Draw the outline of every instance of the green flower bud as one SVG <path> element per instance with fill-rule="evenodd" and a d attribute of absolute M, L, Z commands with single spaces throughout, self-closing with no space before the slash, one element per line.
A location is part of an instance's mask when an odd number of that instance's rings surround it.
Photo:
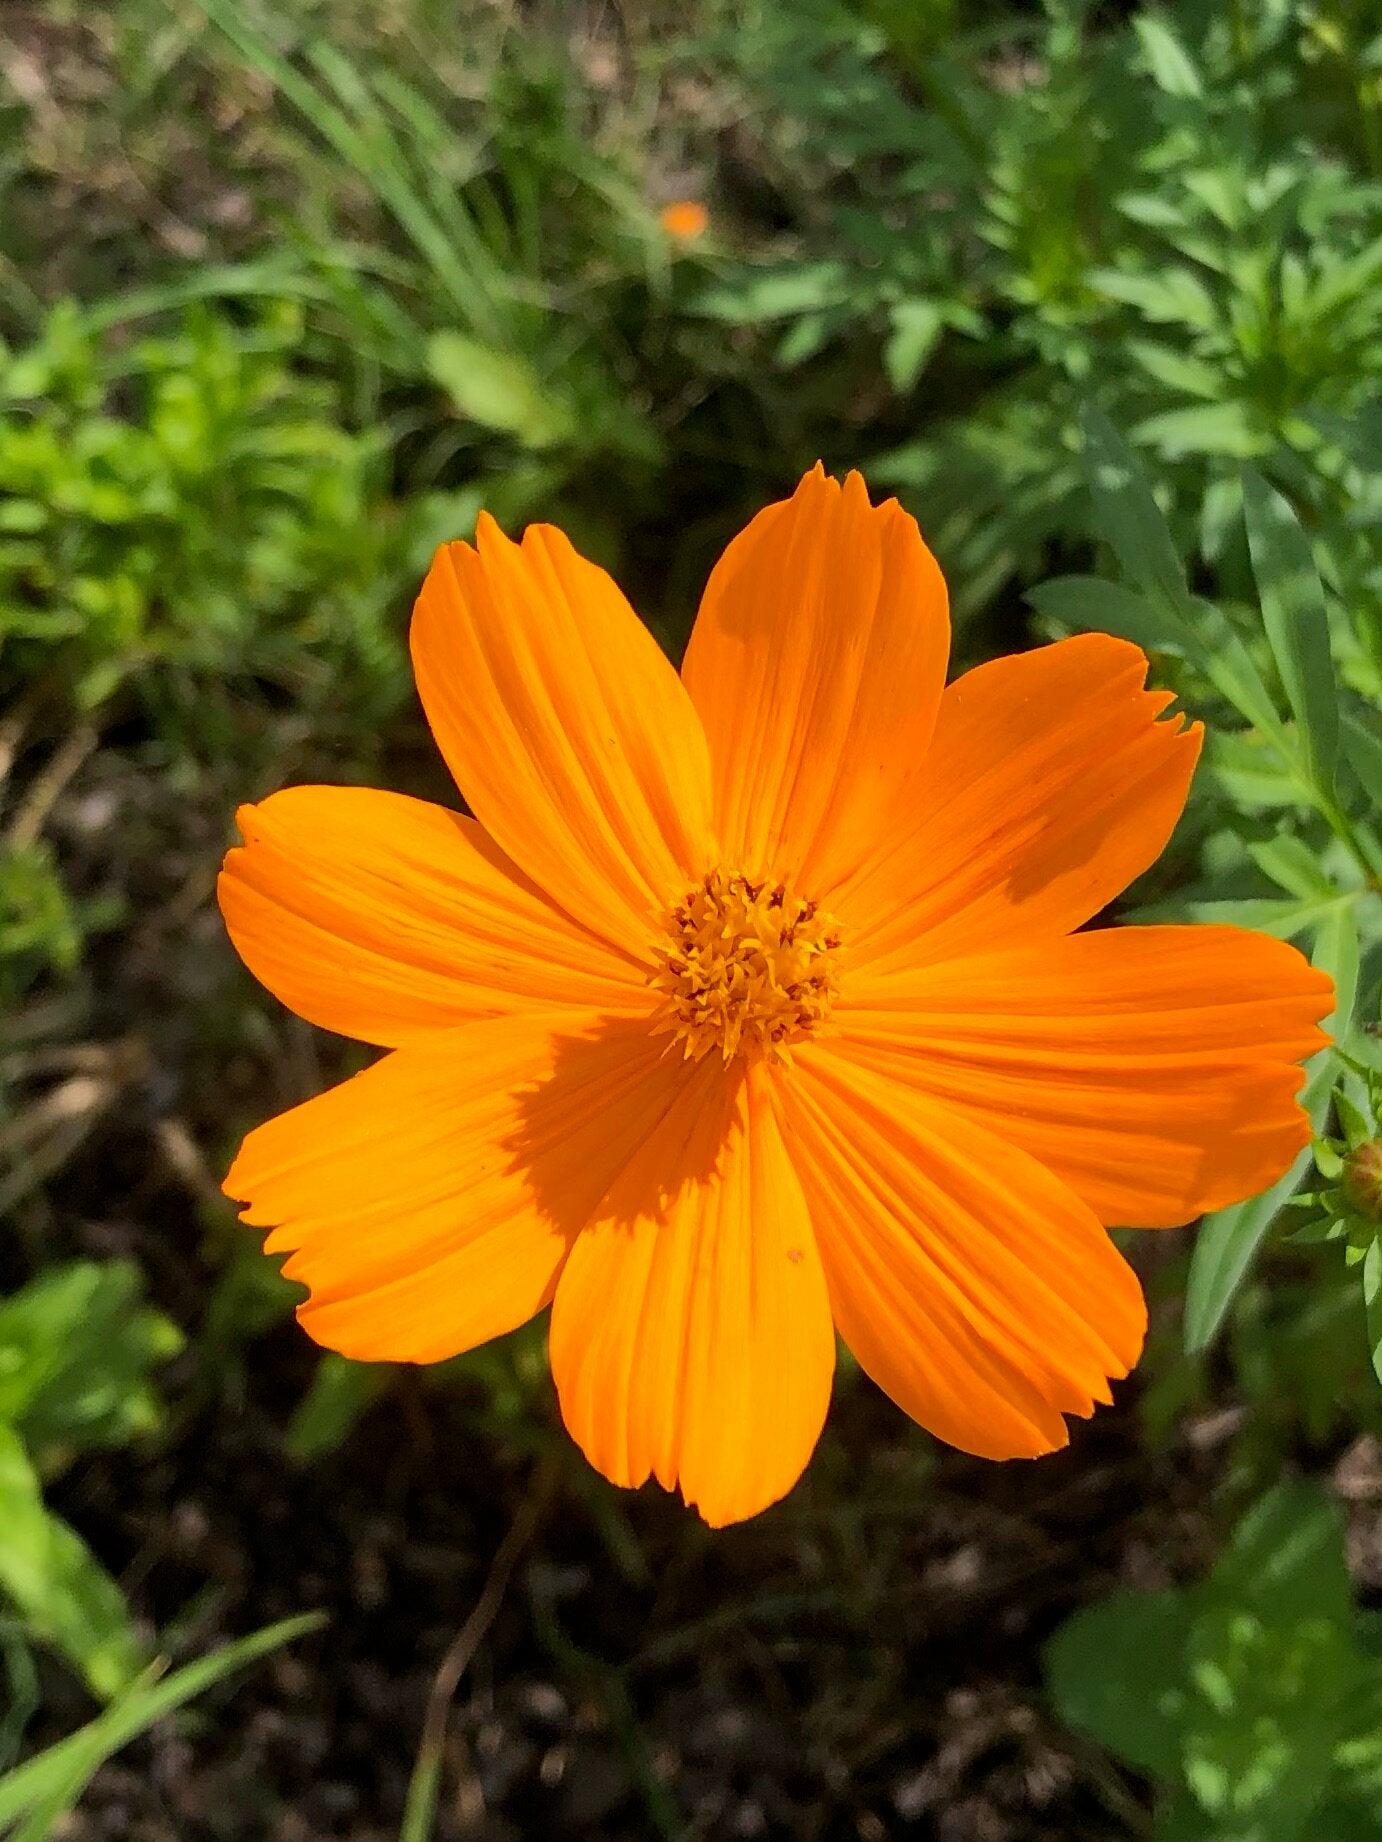
<path fill-rule="evenodd" d="M 1382 1139 L 1372 1139 L 1358 1146 L 1347 1155 L 1343 1162 L 1342 1184 L 1349 1204 L 1357 1213 L 1370 1222 L 1382 1225 Z"/>

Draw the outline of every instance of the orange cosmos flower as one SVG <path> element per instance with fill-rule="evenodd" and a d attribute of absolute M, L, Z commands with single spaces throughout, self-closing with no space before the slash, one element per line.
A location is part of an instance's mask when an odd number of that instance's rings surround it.
<path fill-rule="evenodd" d="M 708 209 L 701 201 L 693 199 L 682 199 L 667 204 L 659 211 L 658 220 L 663 230 L 676 241 L 687 242 L 699 239 L 708 228 L 710 219 Z"/>
<path fill-rule="evenodd" d="M 610 578 L 548 526 L 514 544 L 484 517 L 476 541 L 441 548 L 415 607 L 411 645 L 423 707 L 474 818 L 386 791 L 297 786 L 242 811 L 219 891 L 231 937 L 253 973 L 305 1019 L 392 1051 L 367 1071 L 250 1133 L 225 1184 L 309 1294 L 298 1315 L 314 1339 L 351 1357 L 432 1363 L 514 1328 L 551 1302 L 550 1356 L 565 1423 L 595 1467 L 625 1486 L 654 1475 L 716 1525 L 752 1515 L 791 1489 L 820 1434 L 831 1388 L 836 1329 L 880 1387 L 938 1438 L 990 1458 L 1040 1454 L 1067 1442 L 1066 1414 L 1087 1415 L 1139 1356 L 1146 1317 L 1140 1288 L 1104 1225 L 1171 1226 L 1254 1193 L 1279 1176 L 1308 1137 L 1295 1063 L 1319 1046 L 1330 983 L 1285 943 L 1223 926 L 1078 930 L 1157 857 L 1182 809 L 1201 738 L 1143 685 L 1147 661 L 1134 645 L 1092 633 L 978 667 L 946 688 L 946 586 L 911 516 L 817 470 L 734 540 L 711 576 L 679 678 Z"/>

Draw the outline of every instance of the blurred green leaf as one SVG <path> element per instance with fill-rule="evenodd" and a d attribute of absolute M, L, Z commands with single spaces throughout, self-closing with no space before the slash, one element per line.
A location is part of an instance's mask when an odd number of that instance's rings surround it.
<path fill-rule="evenodd" d="M 1308 542 L 1287 502 L 1251 470 L 1243 478 L 1245 522 L 1264 623 L 1287 699 L 1298 723 L 1311 778 L 1324 797 L 1331 797 L 1338 744 L 1339 715 L 1324 595 Z"/>
<path fill-rule="evenodd" d="M 568 439 L 574 430 L 570 410 L 542 382 L 532 366 L 516 354 L 490 348 L 455 330 L 433 333 L 427 344 L 427 364 L 430 374 L 447 391 L 459 412 L 482 426 L 517 437 L 524 446 L 539 451 Z"/>
<path fill-rule="evenodd" d="M 394 1364 L 355 1362 L 328 1350 L 319 1360 L 310 1388 L 294 1412 L 284 1441 L 290 1456 L 304 1463 L 340 1448 L 364 1411 L 384 1391 L 395 1372 Z"/>
<path fill-rule="evenodd" d="M 1104 631 L 1123 637 L 1149 651 L 1179 649 L 1185 635 L 1174 620 L 1167 620 L 1163 607 L 1119 584 L 1100 577 L 1067 576 L 1036 584 L 1026 591 L 1028 601 L 1044 616 L 1081 630 Z"/>
<path fill-rule="evenodd" d="M 1346 712 L 1342 720 L 1341 737 L 1344 754 L 1371 802 L 1378 811 L 1382 813 L 1382 715 L 1369 724 Z"/>
<path fill-rule="evenodd" d="M 1268 876 L 1287 892 L 1311 903 L 1329 903 L 1335 901 L 1341 893 L 1321 868 L 1316 854 L 1299 838 L 1289 833 L 1280 833 L 1270 840 L 1248 845 L 1249 855 Z"/>
<path fill-rule="evenodd" d="M 1215 402 L 1222 396 L 1226 381 L 1223 371 L 1206 361 L 1165 345 L 1142 340 L 1129 341 L 1128 352 L 1154 379 L 1172 391 Z"/>
<path fill-rule="evenodd" d="M 1196 332 L 1212 332 L 1218 327 L 1219 315 L 1213 297 L 1194 273 L 1182 267 L 1168 267 L 1154 274 L 1108 268 L 1092 268 L 1087 277 L 1089 285 L 1108 297 L 1136 308 L 1153 324 L 1180 326 Z"/>
<path fill-rule="evenodd" d="M 1167 1593 L 1115 1593 L 1066 1620 L 1046 1646 L 1043 1657 L 1048 1691 L 1063 1721 L 1089 1735 L 1136 1769 L 1161 1778 L 1173 1777 L 1180 1764 L 1180 1726 L 1186 1694 L 1181 1653 L 1189 1635 L 1189 1612 Z M 1139 1667 L 1128 1667 L 1134 1657 Z"/>
<path fill-rule="evenodd" d="M 1382 1383 L 1382 1236 L 1375 1236 L 1367 1247 L 1362 1263 L 1361 1278 L 1369 1346 L 1373 1368 L 1378 1380 Z"/>
<path fill-rule="evenodd" d="M 1140 925 L 1167 922 L 1189 922 L 1242 927 L 1287 940 L 1296 940 L 1305 935 L 1315 935 L 1324 923 L 1343 910 L 1353 907 L 1354 893 L 1334 892 L 1326 900 L 1316 895 L 1306 899 L 1251 898 L 1193 899 L 1178 897 L 1132 909 L 1125 919 Z"/>
<path fill-rule="evenodd" d="M 1166 94 L 1183 99 L 1199 99 L 1203 93 L 1203 84 L 1199 73 L 1169 20 L 1162 14 L 1144 9 L 1134 15 L 1131 22 L 1155 82 Z"/>
<path fill-rule="evenodd" d="M 81 1673 L 94 1694 L 107 1700 L 131 1683 L 147 1659 L 147 1650 L 132 1627 L 122 1593 L 75 1532 L 44 1506 L 39 1481 L 15 1431 L 0 1424 L 0 1585 L 36 1638 L 60 1651 Z"/>
<path fill-rule="evenodd" d="M 1264 444 L 1262 438 L 1253 428 L 1243 405 L 1236 401 L 1197 404 L 1162 412 L 1139 423 L 1135 430 L 1138 439 L 1157 447 L 1165 457 L 1175 460 L 1192 455 L 1221 456 L 1240 459 L 1258 453 Z"/>
<path fill-rule="evenodd" d="M 1368 1744 L 1382 1668 L 1367 1646 L 1351 1594 L 1339 1508 L 1314 1486 L 1282 1483 L 1252 1505 L 1208 1578 L 1185 1589 L 1116 1596 L 1077 1613 L 1054 1635 L 1045 1652 L 1048 1688 L 1062 1717 L 1159 1782 L 1157 1837 L 1188 1842 L 1299 1842 L 1327 1833 L 1314 1827 L 1325 1809 L 1345 1814 L 1346 1834 L 1367 1817 L 1382 1818 L 1382 1788 Z"/>
<path fill-rule="evenodd" d="M 45 1271 L 18 1292 L 0 1301 L 0 1423 L 19 1427 L 30 1449 L 41 1453 L 121 1443 L 156 1426 L 159 1416 L 158 1402 L 148 1382 L 152 1370 L 175 1355 L 182 1346 L 182 1335 L 169 1320 L 142 1302 L 143 1277 L 133 1261 L 120 1260 L 104 1263 L 74 1262 Z"/>
<path fill-rule="evenodd" d="M 1253 730 L 1229 731 L 1214 729 L 1206 734 L 1202 772 L 1219 783 L 1224 798 L 1233 806 L 1249 812 L 1265 808 L 1301 807 L 1308 797 L 1297 772 L 1282 761 L 1280 754 Z"/>
<path fill-rule="evenodd" d="M 696 300 L 696 311 L 707 318 L 748 325 L 773 321 L 844 304 L 850 297 L 850 278 L 844 266 L 833 261 L 816 263 L 805 262 L 760 271 L 746 270 L 737 285 L 720 285 L 706 289 Z"/>
<path fill-rule="evenodd" d="M 900 394 L 908 392 L 915 386 L 935 348 L 944 326 L 943 310 L 938 303 L 921 299 L 898 302 L 891 310 L 891 330 L 884 348 L 884 363 L 892 388 Z"/>

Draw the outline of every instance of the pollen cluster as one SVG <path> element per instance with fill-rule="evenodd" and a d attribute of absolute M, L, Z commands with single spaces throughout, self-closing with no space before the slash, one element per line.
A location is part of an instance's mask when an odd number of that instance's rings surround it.
<path fill-rule="evenodd" d="M 783 1060 L 790 1046 L 814 1033 L 828 1016 L 837 988 L 839 929 L 830 917 L 780 883 L 752 880 L 741 872 L 715 869 L 672 910 L 668 918 L 668 936 L 650 983 L 665 996 L 655 1027 L 683 1040 L 685 1057 L 696 1059 L 715 1048 L 727 1063 L 736 1053 Z"/>

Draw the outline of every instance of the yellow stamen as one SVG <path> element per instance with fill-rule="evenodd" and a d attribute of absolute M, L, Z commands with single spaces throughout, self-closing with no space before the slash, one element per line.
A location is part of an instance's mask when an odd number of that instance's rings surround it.
<path fill-rule="evenodd" d="M 815 1033 L 826 1020 L 837 991 L 839 928 L 829 916 L 779 883 L 752 880 L 741 872 L 715 869 L 668 916 L 668 939 L 658 952 L 660 962 L 649 983 L 666 996 L 655 1026 L 684 1040 L 684 1055 L 694 1059 L 717 1047 L 727 1063 L 736 1053 L 784 1061 L 791 1045 Z"/>

